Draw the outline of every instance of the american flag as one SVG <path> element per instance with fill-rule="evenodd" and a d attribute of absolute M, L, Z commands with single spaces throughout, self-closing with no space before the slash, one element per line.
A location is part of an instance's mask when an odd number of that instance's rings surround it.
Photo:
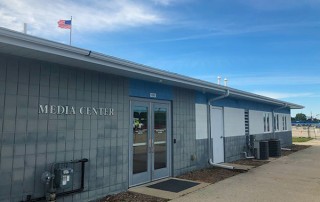
<path fill-rule="evenodd" d="M 59 20 L 58 23 L 58 27 L 65 29 L 71 29 L 71 20 Z"/>

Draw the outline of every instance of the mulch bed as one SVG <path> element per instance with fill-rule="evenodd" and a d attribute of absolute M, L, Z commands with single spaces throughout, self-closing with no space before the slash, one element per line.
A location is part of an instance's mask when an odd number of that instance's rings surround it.
<path fill-rule="evenodd" d="M 212 184 L 225 179 L 239 174 L 243 172 L 235 170 L 229 170 L 221 168 L 215 167 L 209 167 L 211 168 L 199 169 L 201 170 L 192 171 L 188 173 L 178 176 L 178 178 L 180 178 L 190 180 L 203 182 L 210 183 Z"/>
<path fill-rule="evenodd" d="M 127 191 L 128 192 L 123 192 L 115 195 L 111 195 L 107 196 L 99 201 L 100 202 L 165 202 L 170 200 L 166 199 L 145 195 L 143 194 L 135 193 Z"/>
<path fill-rule="evenodd" d="M 209 183 L 212 184 L 220 181 L 247 171 L 241 170 L 231 170 L 215 167 L 209 167 L 211 168 L 206 168 L 190 172 L 177 177 L 179 178 L 196 181 Z M 270 162 L 270 161 L 261 160 L 249 159 L 241 159 L 243 160 L 238 160 L 231 163 L 238 164 L 252 166 L 257 167 Z"/>
<path fill-rule="evenodd" d="M 269 160 L 265 160 L 249 159 L 240 159 L 242 160 L 238 160 L 231 163 L 243 165 L 245 165 L 249 166 L 258 167 L 262 165 L 266 164 L 270 162 Z"/>
<path fill-rule="evenodd" d="M 194 171 L 176 177 L 179 178 L 196 181 L 210 183 L 212 184 L 225 179 L 239 174 L 246 171 L 236 170 L 229 170 L 215 167 L 206 168 Z M 170 200 L 146 195 L 137 193 L 133 193 L 128 191 L 124 192 L 114 195 L 109 195 L 99 201 L 102 202 L 119 202 L 117 201 L 124 202 L 165 202 Z M 233 162 L 232 163 L 257 167 L 270 162 L 271 161 L 265 160 L 247 159 L 238 160 Z M 308 148 L 311 145 L 293 145 L 285 148 L 291 149 L 291 151 L 286 151 L 282 150 L 282 156 L 286 156 L 298 151 Z"/>

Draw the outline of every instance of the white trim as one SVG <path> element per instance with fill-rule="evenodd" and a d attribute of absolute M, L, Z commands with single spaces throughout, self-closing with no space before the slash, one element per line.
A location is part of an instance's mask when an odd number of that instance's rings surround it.
<path fill-rule="evenodd" d="M 162 144 L 166 144 L 166 141 L 156 141 L 158 142 L 154 142 L 154 145 Z"/>
<path fill-rule="evenodd" d="M 146 143 L 136 143 L 132 145 L 135 147 L 136 146 L 144 146 L 148 144 Z"/>

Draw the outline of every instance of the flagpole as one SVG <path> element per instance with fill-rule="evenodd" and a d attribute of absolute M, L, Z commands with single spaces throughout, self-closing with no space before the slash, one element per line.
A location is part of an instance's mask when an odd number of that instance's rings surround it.
<path fill-rule="evenodd" d="M 71 21 L 70 34 L 70 45 L 71 47 L 71 42 L 72 28 L 73 27 L 72 20 L 72 15 L 71 17 Z"/>

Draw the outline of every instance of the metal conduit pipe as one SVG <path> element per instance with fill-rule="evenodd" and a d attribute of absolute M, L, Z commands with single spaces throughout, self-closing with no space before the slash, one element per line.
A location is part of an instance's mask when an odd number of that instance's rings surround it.
<path fill-rule="evenodd" d="M 227 89 L 225 93 L 225 94 L 215 98 L 209 99 L 207 105 L 207 117 L 208 139 L 208 153 L 209 159 L 208 163 L 212 166 L 219 167 L 227 169 L 234 169 L 234 167 L 232 166 L 216 164 L 213 161 L 213 156 L 211 140 L 212 139 L 211 136 L 211 109 L 210 111 L 211 102 L 215 101 L 228 97 L 230 93 L 228 89 Z"/>
<path fill-rule="evenodd" d="M 272 129 L 273 135 L 274 140 L 275 138 L 275 119 L 274 115 L 275 111 L 288 107 L 288 104 L 284 104 L 284 106 L 279 107 L 272 110 L 272 125 L 273 131 Z"/>
<path fill-rule="evenodd" d="M 247 152 L 243 152 L 244 155 L 246 159 L 254 159 L 256 157 L 252 156 L 248 156 Z"/>
<path fill-rule="evenodd" d="M 212 159 L 209 159 L 209 164 L 214 167 L 218 167 L 226 169 L 232 170 L 236 169 L 234 168 L 236 167 L 227 165 L 217 164 L 213 163 Z"/>

